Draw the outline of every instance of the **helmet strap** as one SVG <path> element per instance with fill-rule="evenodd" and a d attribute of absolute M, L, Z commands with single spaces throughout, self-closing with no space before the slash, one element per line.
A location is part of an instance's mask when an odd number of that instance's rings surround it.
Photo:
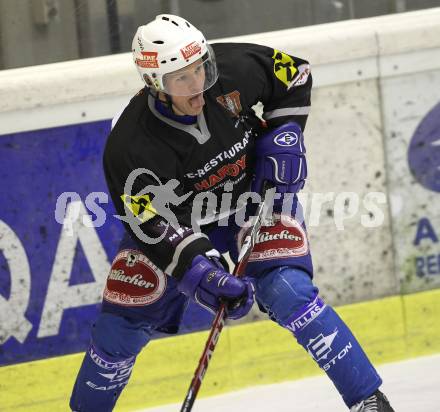
<path fill-rule="evenodd" d="M 168 108 L 171 112 L 173 114 L 177 116 L 178 114 L 174 112 L 171 96 L 167 94 L 162 92 L 165 97 L 165 101 L 161 100 L 159 97 L 159 92 L 148 87 L 147 86 L 148 92 L 154 99 L 159 101 L 162 104 Z"/>
<path fill-rule="evenodd" d="M 169 109 L 173 114 L 177 115 L 174 110 L 171 96 L 167 94 L 165 94 L 166 104 Z"/>
<path fill-rule="evenodd" d="M 158 91 L 151 88 L 152 87 L 145 86 L 147 90 L 149 95 L 155 100 L 157 100 L 161 103 L 169 110 L 174 114 L 177 116 L 179 115 L 174 111 L 173 104 L 173 100 L 172 102 L 171 97 L 169 94 L 163 93 L 165 97 L 165 101 L 159 99 L 159 93 Z"/>

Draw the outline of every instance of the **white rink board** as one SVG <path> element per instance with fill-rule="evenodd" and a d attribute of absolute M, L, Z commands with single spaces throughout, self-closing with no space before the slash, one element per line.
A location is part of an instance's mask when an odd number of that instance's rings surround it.
<path fill-rule="evenodd" d="M 308 156 L 309 176 L 304 192 L 309 194 L 307 207 L 308 215 L 307 221 L 314 266 L 316 283 L 320 288 L 320 294 L 330 303 L 337 304 L 367 300 L 373 296 L 378 297 L 396 294 L 396 282 L 393 275 L 392 240 L 387 204 L 380 204 L 383 223 L 377 227 L 369 228 L 360 223 L 369 215 L 364 204 L 372 192 L 386 194 L 385 162 L 380 128 L 379 91 L 376 80 L 370 79 L 355 83 L 347 83 L 315 89 L 312 93 L 312 112 L 309 117 L 305 134 Z M 316 200 L 321 194 L 329 197 L 330 201 L 323 204 L 318 222 L 312 214 L 312 207 L 316 210 Z M 379 288 L 377 279 L 381 279 Z"/>
<path fill-rule="evenodd" d="M 408 159 L 411 139 L 422 122 L 426 123 L 426 116 L 435 108 L 437 109 L 429 115 L 431 120 L 430 126 L 436 129 L 433 134 L 430 128 L 422 127 L 419 133 L 433 141 L 423 140 L 427 152 L 435 151 L 437 158 L 436 168 L 440 169 L 440 69 L 419 73 L 382 79 L 383 106 L 385 123 L 385 141 L 388 159 L 387 166 L 393 225 L 396 269 L 402 291 L 409 292 L 430 289 L 440 286 L 440 180 L 438 181 L 437 192 L 422 185 L 410 170 Z M 428 172 L 434 173 L 433 169 Z"/>
<path fill-rule="evenodd" d="M 410 246 L 414 234 L 404 228 L 413 223 L 409 219 L 420 206 L 414 195 L 419 196 L 423 205 L 429 205 L 429 219 L 440 233 L 440 194 L 422 192 L 410 182 L 405 153 L 411 133 L 419 122 L 440 96 L 440 77 L 434 74 L 440 71 L 440 7 L 427 10 L 312 26 L 217 40 L 251 42 L 268 45 L 310 60 L 313 74 L 312 108 L 305 134 L 309 166 L 309 176 L 305 194 L 330 196 L 330 200 L 319 208 L 319 222 L 308 222 L 317 283 L 324 298 L 331 304 L 342 304 L 398 294 L 402 291 L 400 282 L 406 275 L 406 259 L 414 252 Z M 142 85 L 134 67 L 130 53 L 4 71 L 0 72 L 0 135 L 17 132 L 110 119 Z M 365 202 L 370 192 L 382 194 L 384 203 L 373 202 L 378 206 L 376 215 L 383 215 L 382 223 L 376 228 L 366 228 L 360 220 L 369 214 Z M 408 292 L 440 286 L 440 268 L 439 275 L 426 279 L 414 279 L 404 284 L 403 291 Z M 390 193 L 393 202 L 396 194 L 407 206 L 404 215 L 394 215 L 394 223 L 390 218 L 390 206 L 388 200 Z M 404 101 L 409 95 L 416 103 L 418 114 L 404 119 L 400 116 L 408 107 Z M 390 133 L 404 127 L 405 137 L 388 145 Z M 337 214 L 349 213 L 352 207 L 357 210 L 351 217 L 337 221 Z M 354 194 L 358 200 L 344 202 L 344 192 Z M 433 257 L 439 247 L 438 242 L 432 249 Z M 402 97 L 401 91 L 409 92 Z M 416 82 L 419 88 L 412 87 Z"/>
<path fill-rule="evenodd" d="M 335 412 L 340 412 L 348 410 L 339 395 L 327 377 L 323 376 L 271 385 L 260 386 L 218 396 L 196 400 L 192 412 L 229 412 L 233 411 L 248 412 L 314 412 L 318 411 Z M 396 412 L 440 412 L 440 354 L 381 366 L 378 370 L 384 382 L 381 389 L 387 396 Z M 136 412 L 175 412 L 180 410 L 180 403 L 161 407 L 145 409 Z"/>
<path fill-rule="evenodd" d="M 426 189 L 412 179 L 407 160 L 408 145 L 415 130 L 426 115 L 440 100 L 440 8 L 238 37 L 229 40 L 265 44 L 310 60 L 313 74 L 312 108 L 305 134 L 309 167 L 309 175 L 304 196 L 322 195 L 331 198 L 316 210 L 305 204 L 315 270 L 315 279 L 327 303 L 339 305 L 392 295 L 396 315 L 385 310 L 374 316 L 367 310 L 363 310 L 371 323 L 385 319 L 399 319 L 396 329 L 400 334 L 400 341 L 373 334 L 374 341 L 400 356 L 422 352 L 438 346 L 438 299 L 430 298 L 427 305 L 416 305 L 424 299 L 414 295 L 398 296 L 402 291 L 406 293 L 440 286 L 440 273 L 429 277 L 416 277 L 406 264 L 422 254 L 440 258 L 439 242 L 424 240 L 420 247 L 414 248 L 414 225 L 422 218 L 428 218 L 440 238 L 440 194 Z M 0 139 L 7 134 L 110 119 L 142 86 L 129 53 L 12 70 L 0 71 Z M 199 399 L 193 411 L 299 411 L 325 410 L 329 412 L 347 410 L 329 381 L 324 377 L 251 389 L 215 398 Z M 392 400 L 397 412 L 440 412 L 440 360 L 438 356 L 379 368 L 385 379 L 385 390 Z M 9 385 L 16 400 L 30 399 L 28 405 L 53 410 L 63 410 L 47 407 L 39 385 L 45 385 L 48 393 L 52 392 L 59 372 L 64 372 L 65 358 L 58 358 L 54 364 L 51 359 L 43 361 L 41 371 L 34 368 L 35 363 L 14 365 L 14 375 L 27 379 L 26 394 L 16 384 L 21 378 L 1 380 Z M 360 223 L 369 214 L 364 202 L 370 192 L 380 193 L 392 203 L 381 203 L 378 212 L 384 218 L 379 227 L 368 229 Z M 180 381 L 180 357 L 176 375 L 154 379 L 157 385 Z M 60 390 L 46 400 L 52 406 L 70 394 L 70 386 L 62 396 Z M 283 345 L 278 350 L 278 363 L 271 358 L 264 369 L 278 368 L 284 349 Z M 180 404 L 149 411 L 163 412 L 180 410 Z M 141 406 L 138 387 L 133 386 L 131 398 Z M 355 212 L 350 218 L 339 219 L 336 210 L 347 214 L 354 206 Z M 147 385 L 142 387 L 143 394 L 156 404 Z M 355 194 L 359 202 L 344 200 L 344 193 Z M 260 318 L 261 313 L 256 309 L 244 322 Z M 90 241 L 90 249 L 100 250 L 99 239 Z M 67 260 L 68 255 L 61 248 L 60 261 Z M 94 254 L 93 264 L 104 268 Z M 259 353 L 251 363 L 263 362 Z M 61 312 L 49 310 L 48 319 Z M 100 291 L 89 283 L 80 286 Z M 250 366 L 238 370 L 243 374 L 251 370 Z M 47 299 L 48 307 L 56 303 L 54 299 Z M 425 329 L 419 321 L 428 318 Z M 164 366 L 156 362 L 156 371 Z M 12 310 L 20 313 L 18 304 Z"/>

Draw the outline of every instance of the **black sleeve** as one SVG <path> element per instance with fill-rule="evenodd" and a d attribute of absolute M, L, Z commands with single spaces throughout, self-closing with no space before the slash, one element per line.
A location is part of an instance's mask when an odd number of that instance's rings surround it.
<path fill-rule="evenodd" d="M 246 101 L 251 105 L 261 102 L 264 106 L 263 117 L 271 128 L 276 127 L 289 121 L 295 121 L 304 130 L 310 108 L 311 100 L 312 77 L 310 71 L 310 65 L 306 60 L 290 55 L 278 50 L 256 44 L 234 43 L 217 44 L 219 69 L 224 71 L 226 75 L 236 79 L 240 92 L 246 97 Z"/>
<path fill-rule="evenodd" d="M 123 222 L 126 229 L 146 256 L 165 273 L 180 279 L 196 255 L 205 253 L 214 248 L 207 236 L 200 232 L 194 232 L 191 226 L 191 203 L 178 182 L 179 176 L 179 164 L 173 152 L 165 145 L 161 146 L 159 141 L 147 150 L 145 144 L 135 144 L 146 136 L 120 139 L 121 130 L 120 124 L 118 130 L 111 133 L 107 143 L 104 155 L 104 171 L 109 191 L 117 212 Z"/>

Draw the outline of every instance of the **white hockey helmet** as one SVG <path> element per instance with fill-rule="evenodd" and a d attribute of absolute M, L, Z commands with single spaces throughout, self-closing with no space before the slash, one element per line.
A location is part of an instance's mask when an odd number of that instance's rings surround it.
<path fill-rule="evenodd" d="M 142 79 L 150 89 L 163 92 L 170 95 L 181 96 L 191 96 L 207 90 L 216 82 L 218 75 L 214 52 L 202 33 L 187 21 L 179 16 L 167 14 L 160 14 L 152 22 L 139 27 L 133 39 L 132 48 L 134 62 Z"/>

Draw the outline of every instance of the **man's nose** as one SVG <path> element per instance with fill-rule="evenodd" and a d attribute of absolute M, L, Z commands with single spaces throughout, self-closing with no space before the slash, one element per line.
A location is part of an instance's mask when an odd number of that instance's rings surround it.
<path fill-rule="evenodd" d="M 197 94 L 203 91 L 204 80 L 199 76 L 194 76 L 194 74 L 191 78 L 191 82 L 190 83 L 189 88 L 192 94 Z"/>

